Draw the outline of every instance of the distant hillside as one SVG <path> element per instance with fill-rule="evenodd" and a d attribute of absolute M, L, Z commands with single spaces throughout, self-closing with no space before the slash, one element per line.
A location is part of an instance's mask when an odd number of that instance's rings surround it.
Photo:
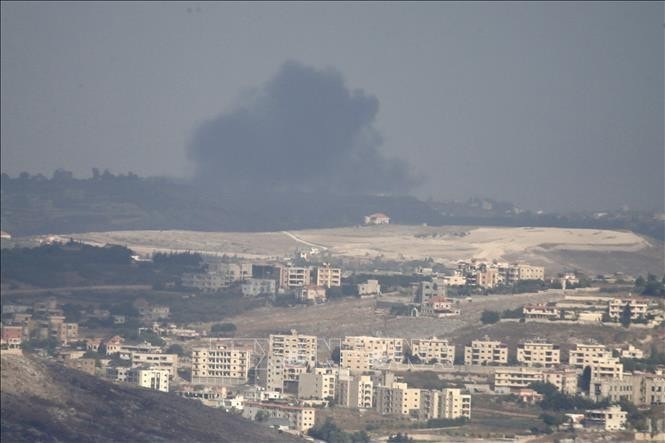
<path fill-rule="evenodd" d="M 52 179 L 24 174 L 15 179 L 2 173 L 0 191 L 1 201 L 0 224 L 2 229 L 16 236 L 43 234 L 63 234 L 95 231 L 154 230 L 228 231 L 249 232 L 345 227 L 360 224 L 365 215 L 376 212 L 388 213 L 393 223 L 406 224 L 489 226 L 514 226 L 581 228 L 629 230 L 661 240 L 665 239 L 665 220 L 661 214 L 635 211 L 586 212 L 565 214 L 537 213 L 522 210 L 511 204 L 485 199 L 470 199 L 464 202 L 425 202 L 410 196 L 345 195 L 317 192 L 267 190 L 263 192 L 224 189 L 196 186 L 191 183 L 161 178 L 141 178 L 131 173 L 127 175 L 98 174 L 91 179 L 76 179 L 64 171 L 58 171 Z"/>
<path fill-rule="evenodd" d="M 52 233 L 59 234 L 94 231 L 156 229 L 176 229 L 206 231 L 266 231 L 347 226 L 361 223 L 365 214 L 376 212 L 387 212 L 396 223 L 413 224 L 427 223 L 434 224 L 443 222 L 442 217 L 425 203 L 413 197 L 367 196 L 354 196 L 320 193 L 271 191 L 253 194 L 232 192 L 222 189 L 200 189 L 186 183 L 179 183 L 165 179 L 143 179 L 134 175 L 100 177 L 96 179 L 80 180 L 72 178 L 47 179 L 36 177 L 10 178 L 3 173 L 1 189 L 1 228 L 15 236 Z"/>
<path fill-rule="evenodd" d="M 159 392 L 112 384 L 92 376 L 52 363 L 46 363 L 26 357 L 2 355 L 1 379 L 1 438 L 3 443 L 32 441 L 37 442 L 130 442 L 166 441 L 173 442 L 217 442 L 226 443 L 303 441 L 287 434 L 279 433 L 246 420 L 203 405 L 194 401 Z"/>

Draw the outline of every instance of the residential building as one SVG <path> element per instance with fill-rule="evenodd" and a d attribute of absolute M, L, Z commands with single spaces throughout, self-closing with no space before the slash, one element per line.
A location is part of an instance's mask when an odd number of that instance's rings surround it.
<path fill-rule="evenodd" d="M 276 290 L 276 281 L 272 279 L 264 279 L 252 278 L 247 280 L 241 284 L 241 289 L 243 296 L 273 295 L 275 294 Z"/>
<path fill-rule="evenodd" d="M 629 345 L 626 349 L 620 348 L 616 349 L 620 354 L 621 358 L 640 359 L 645 358 L 644 352 L 640 349 L 633 346 L 634 345 Z"/>
<path fill-rule="evenodd" d="M 251 420 L 255 420 L 257 414 L 261 411 L 269 417 L 287 419 L 289 424 L 289 428 L 301 433 L 305 433 L 314 426 L 316 419 L 315 420 L 316 411 L 314 408 L 308 407 L 293 406 L 276 403 L 269 403 L 245 401 L 242 416 Z"/>
<path fill-rule="evenodd" d="M 628 309 L 632 320 L 644 319 L 646 317 L 648 310 L 648 302 L 631 299 L 622 299 L 616 298 L 610 300 L 608 303 L 608 313 L 611 318 L 615 320 L 619 320 L 626 309 Z"/>
<path fill-rule="evenodd" d="M 420 395 L 422 390 L 415 388 L 409 388 L 407 384 L 402 382 L 394 382 L 388 386 L 379 386 L 376 390 L 376 396 L 375 407 L 378 412 L 383 415 L 401 415 L 417 417 L 420 413 L 421 402 Z"/>
<path fill-rule="evenodd" d="M 472 341 L 469 345 L 465 346 L 464 355 L 464 365 L 487 365 L 508 364 L 508 346 L 499 341 L 491 340 L 486 337 L 485 339 Z"/>
<path fill-rule="evenodd" d="M 181 280 L 183 286 L 199 289 L 205 292 L 213 292 L 225 288 L 234 283 L 249 280 L 252 276 L 253 272 L 251 263 L 238 263 L 208 262 L 206 272 L 194 273 L 187 273 L 182 275 Z"/>
<path fill-rule="evenodd" d="M 337 387 L 336 394 L 337 404 L 344 407 L 363 409 L 368 409 L 372 408 L 374 400 L 374 383 L 370 375 L 351 375 L 347 373 L 341 374 L 337 382 Z"/>
<path fill-rule="evenodd" d="M 447 286 L 465 286 L 467 282 L 467 278 L 456 270 L 453 275 L 448 276 L 448 275 L 440 277 L 438 278 Z"/>
<path fill-rule="evenodd" d="M 285 267 L 281 268 L 280 283 L 280 287 L 285 289 L 305 286 L 309 286 L 311 283 L 310 267 Z"/>
<path fill-rule="evenodd" d="M 252 353 L 251 349 L 234 346 L 232 342 L 227 344 L 218 344 L 205 347 L 197 347 L 192 349 L 192 371 L 191 375 L 193 384 L 215 385 L 235 385 L 247 383 Z"/>
<path fill-rule="evenodd" d="M 602 410 L 585 410 L 583 422 L 585 428 L 591 428 L 600 429 L 606 431 L 619 431 L 624 430 L 627 419 L 627 413 L 620 408 L 622 407 L 614 405 Z"/>
<path fill-rule="evenodd" d="M 298 399 L 317 399 L 322 400 L 335 398 L 337 382 L 340 372 L 340 368 L 314 368 L 314 372 L 304 373 L 299 375 L 298 384 Z M 345 371 L 347 375 L 349 371 Z"/>
<path fill-rule="evenodd" d="M 317 286 L 328 288 L 341 286 L 341 268 L 332 268 L 329 264 L 325 264 L 314 268 L 313 273 L 313 283 Z"/>
<path fill-rule="evenodd" d="M 556 305 L 535 304 L 530 304 L 523 307 L 523 314 L 525 319 L 534 319 L 557 320 L 560 318 L 560 312 Z"/>
<path fill-rule="evenodd" d="M 23 327 L 16 325 L 2 325 L 1 329 L 1 333 L 0 346 L 3 350 L 8 351 L 12 351 L 16 350 L 20 352 L 23 336 Z"/>
<path fill-rule="evenodd" d="M 596 401 L 606 399 L 613 403 L 618 402 L 623 399 L 628 400 L 639 407 L 647 407 L 660 404 L 665 404 L 665 375 L 649 373 L 636 372 L 634 373 L 625 373 L 622 378 L 604 378 L 592 380 L 589 394 Z"/>
<path fill-rule="evenodd" d="M 317 336 L 299 335 L 294 329 L 290 335 L 270 335 L 269 340 L 266 377 L 266 385 L 267 389 L 282 392 L 286 390 L 295 388 L 300 374 L 308 371 L 308 369 L 315 367 L 317 355 Z"/>
<path fill-rule="evenodd" d="M 145 366 L 147 367 L 138 367 L 130 369 L 127 374 L 127 380 L 129 383 L 133 383 L 139 386 L 164 392 L 169 392 L 169 370 L 152 368 Z"/>
<path fill-rule="evenodd" d="M 592 380 L 603 377 L 622 378 L 623 374 L 623 365 L 618 358 L 613 357 L 611 352 L 604 345 L 596 344 L 577 344 L 576 349 L 570 351 L 569 356 L 569 364 L 578 369 L 583 369 L 590 366 Z"/>
<path fill-rule="evenodd" d="M 357 292 L 360 297 L 365 297 L 377 295 L 381 295 L 381 286 L 377 280 L 370 279 L 363 283 L 357 285 Z"/>
<path fill-rule="evenodd" d="M 451 419 L 463 418 L 470 419 L 471 417 L 471 395 L 462 393 L 460 389 L 447 388 L 442 390 L 439 399 L 440 403 L 439 404 L 440 418 Z"/>
<path fill-rule="evenodd" d="M 570 368 L 553 368 L 543 370 L 543 382 L 552 384 L 557 387 L 558 390 L 567 395 L 576 395 L 578 386 L 578 371 Z"/>
<path fill-rule="evenodd" d="M 506 283 L 510 284 L 514 284 L 518 281 L 525 280 L 544 280 L 544 267 L 538 266 L 534 266 L 526 264 L 515 264 L 510 266 L 507 270 Z"/>
<path fill-rule="evenodd" d="M 383 213 L 374 213 L 372 214 L 364 217 L 364 224 L 367 225 L 376 225 L 389 224 L 390 222 L 390 217 Z"/>
<path fill-rule="evenodd" d="M 423 363 L 444 363 L 453 364 L 455 357 L 455 346 L 451 344 L 445 339 L 441 339 L 434 337 L 429 338 L 415 339 L 410 341 L 411 354 L 418 357 Z"/>
<path fill-rule="evenodd" d="M 538 368 L 520 367 L 508 367 L 506 368 L 498 368 L 494 370 L 494 382 L 495 390 L 505 392 L 517 388 L 525 388 L 534 383 L 543 381 L 543 370 Z"/>
<path fill-rule="evenodd" d="M 527 366 L 550 367 L 560 364 L 560 349 L 558 345 L 556 345 L 542 341 L 530 341 L 518 345 L 517 352 L 517 361 Z"/>
<path fill-rule="evenodd" d="M 322 286 L 307 285 L 307 286 L 298 287 L 296 290 L 296 297 L 298 301 L 305 303 L 321 303 L 327 301 L 326 288 Z"/>
<path fill-rule="evenodd" d="M 362 371 L 370 369 L 375 366 L 382 363 L 397 362 L 402 362 L 404 354 L 404 339 L 400 338 L 396 338 L 365 336 L 346 336 L 342 342 L 340 352 L 340 367 L 344 368 L 348 368 L 355 371 Z"/>
<path fill-rule="evenodd" d="M 433 279 L 433 281 L 422 281 L 412 285 L 412 291 L 415 303 L 421 304 L 429 300 L 434 297 L 441 297 L 445 298 L 447 293 L 445 283 L 444 283 L 438 279 Z"/>
<path fill-rule="evenodd" d="M 178 354 L 168 354 L 148 352 L 131 352 L 130 356 L 133 367 L 142 366 L 149 366 L 155 369 L 164 369 L 168 371 L 170 379 L 177 375 L 178 363 Z"/>
<path fill-rule="evenodd" d="M 441 318 L 445 317 L 456 316 L 460 314 L 460 310 L 454 308 L 453 302 L 448 298 L 440 296 L 434 296 L 422 302 L 421 307 L 421 314 L 428 317 Z"/>

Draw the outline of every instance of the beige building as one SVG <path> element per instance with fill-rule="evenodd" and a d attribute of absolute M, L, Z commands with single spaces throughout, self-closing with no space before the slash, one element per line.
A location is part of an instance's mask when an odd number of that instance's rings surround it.
<path fill-rule="evenodd" d="M 494 382 L 495 390 L 502 391 L 519 388 L 525 388 L 534 383 L 543 381 L 543 370 L 537 368 L 521 367 L 517 368 L 511 367 L 505 368 L 498 368 L 494 370 Z"/>
<path fill-rule="evenodd" d="M 542 341 L 530 341 L 518 345 L 517 352 L 517 361 L 527 366 L 550 367 L 560 364 L 560 349 L 558 345 L 556 345 Z"/>
<path fill-rule="evenodd" d="M 311 283 L 310 267 L 282 267 L 280 274 L 280 287 L 285 289 L 303 286 L 309 286 Z"/>
<path fill-rule="evenodd" d="M 266 414 L 271 418 L 278 418 L 287 419 L 289 423 L 289 428 L 301 433 L 305 433 L 314 426 L 316 419 L 316 409 L 308 407 L 292 406 L 283 404 L 275 403 L 252 402 L 246 401 L 243 409 L 242 416 L 248 419 L 255 420 L 257 414 L 261 411 Z"/>
<path fill-rule="evenodd" d="M 648 310 L 648 306 L 647 302 L 635 300 L 636 299 L 620 299 L 616 298 L 608 301 L 608 313 L 611 318 L 615 320 L 619 319 L 627 306 L 630 310 L 631 320 L 635 320 L 646 317 Z"/>
<path fill-rule="evenodd" d="M 557 387 L 558 390 L 567 395 L 576 395 L 577 393 L 578 371 L 570 368 L 558 368 L 554 369 L 547 369 L 543 371 L 543 382 L 552 384 Z"/>
<path fill-rule="evenodd" d="M 300 302 L 309 303 L 319 303 L 327 301 L 326 291 L 326 287 L 320 286 L 309 285 L 296 288 L 296 297 Z"/>
<path fill-rule="evenodd" d="M 192 361 L 192 384 L 217 385 L 234 385 L 247 383 L 252 353 L 251 349 L 241 347 L 237 347 L 232 344 L 227 345 L 219 344 L 208 347 L 201 347 L 193 348 L 191 357 Z"/>
<path fill-rule="evenodd" d="M 627 419 L 627 413 L 620 408 L 622 407 L 614 405 L 602 410 L 585 410 L 583 422 L 585 428 L 591 428 L 600 429 L 606 431 L 619 431 L 624 430 Z"/>
<path fill-rule="evenodd" d="M 366 297 L 374 295 L 381 295 L 381 286 L 377 280 L 370 279 L 363 283 L 357 285 L 357 292 L 360 297 Z"/>
<path fill-rule="evenodd" d="M 451 419 L 464 418 L 471 419 L 471 395 L 465 393 L 464 395 L 460 389 L 447 388 L 442 390 L 439 398 L 440 404 L 439 408 L 440 418 Z"/>
<path fill-rule="evenodd" d="M 538 304 L 534 305 L 530 304 L 523 307 L 522 311 L 525 319 L 534 319 L 557 320 L 560 318 L 560 310 L 556 306 L 552 305 Z"/>
<path fill-rule="evenodd" d="M 410 341 L 411 354 L 418 357 L 422 362 L 427 363 L 432 362 L 453 364 L 455 359 L 455 346 L 451 344 L 445 339 L 441 339 L 434 337 L 424 339 L 414 339 Z"/>
<path fill-rule="evenodd" d="M 507 283 L 511 284 L 521 280 L 544 280 L 544 267 L 538 266 L 534 266 L 526 264 L 516 264 L 508 267 L 506 278 Z"/>
<path fill-rule="evenodd" d="M 340 375 L 340 368 L 314 368 L 313 372 L 300 374 L 298 380 L 298 399 L 317 399 L 322 400 L 335 398 L 337 382 Z"/>
<path fill-rule="evenodd" d="M 606 399 L 613 403 L 616 403 L 623 399 L 627 400 L 639 407 L 647 407 L 659 404 L 665 404 L 665 375 L 659 374 L 637 372 L 633 373 L 625 373 L 622 378 L 604 378 L 591 381 L 590 396 L 596 401 Z"/>
<path fill-rule="evenodd" d="M 569 365 L 578 369 L 583 369 L 587 367 L 591 367 L 591 376 L 592 380 L 604 377 L 619 378 L 623 378 L 623 365 L 618 358 L 612 357 L 612 352 L 603 345 L 599 344 L 577 344 L 576 349 L 570 351 L 569 356 Z"/>
<path fill-rule="evenodd" d="M 320 286 L 328 288 L 333 287 L 337 287 L 341 286 L 341 268 L 334 268 L 329 265 L 325 264 L 325 265 L 314 268 L 314 275 L 313 282 L 316 286 Z"/>
<path fill-rule="evenodd" d="M 450 299 L 440 296 L 435 296 L 423 301 L 421 305 L 421 312 L 423 316 L 439 318 L 454 316 L 460 315 L 460 310 L 454 308 L 454 304 Z"/>
<path fill-rule="evenodd" d="M 129 370 L 127 374 L 127 381 L 135 384 L 141 387 L 147 388 L 164 392 L 169 392 L 169 371 L 166 369 L 159 369 L 147 367 L 137 367 Z"/>
<path fill-rule="evenodd" d="M 295 389 L 300 374 L 307 372 L 310 369 L 315 367 L 317 355 L 317 336 L 300 335 L 294 330 L 288 335 L 270 335 L 269 339 L 267 363 L 266 378 L 266 385 L 267 389 L 282 392 L 289 388 Z"/>
<path fill-rule="evenodd" d="M 376 389 L 376 400 L 375 405 L 377 411 L 383 415 L 401 415 L 417 417 L 420 413 L 421 400 L 420 399 L 420 389 L 414 388 L 409 388 L 406 383 L 400 382 L 394 382 L 389 386 L 381 386 Z"/>
<path fill-rule="evenodd" d="M 366 371 L 384 363 L 393 362 L 402 362 L 403 358 L 404 344 L 404 339 L 400 338 L 373 337 L 371 336 L 346 336 L 342 342 L 340 352 L 340 367 L 349 369 L 353 371 Z"/>
<path fill-rule="evenodd" d="M 340 376 L 338 381 L 336 393 L 337 404 L 343 407 L 363 409 L 372 409 L 374 401 L 374 383 L 371 376 L 367 375 L 350 375 L 347 373 Z"/>
<path fill-rule="evenodd" d="M 464 365 L 494 365 L 507 364 L 508 360 L 508 346 L 499 341 L 490 340 L 486 338 L 482 340 L 475 340 L 465 347 L 464 354 Z"/>
<path fill-rule="evenodd" d="M 177 354 L 148 353 L 136 352 L 132 352 L 131 357 L 132 367 L 148 365 L 156 369 L 166 369 L 169 373 L 170 378 L 177 376 L 178 358 Z"/>

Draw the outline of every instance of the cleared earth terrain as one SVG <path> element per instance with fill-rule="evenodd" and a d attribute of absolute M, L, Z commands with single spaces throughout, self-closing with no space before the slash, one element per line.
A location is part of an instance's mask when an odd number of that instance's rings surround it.
<path fill-rule="evenodd" d="M 593 275 L 620 271 L 630 274 L 661 273 L 665 266 L 663 243 L 631 232 L 593 229 L 482 227 L 435 227 L 404 225 L 388 225 L 292 231 L 253 233 L 179 231 L 128 231 L 94 232 L 68 235 L 61 240 L 73 239 L 99 245 L 118 244 L 130 247 L 142 255 L 157 251 L 197 251 L 202 253 L 235 255 L 252 259 L 275 258 L 289 255 L 297 248 L 317 248 L 334 256 L 358 259 L 417 260 L 430 257 L 436 262 L 449 266 L 461 259 L 478 258 L 492 260 L 520 261 L 545 266 L 547 274 L 563 270 L 576 269 Z"/>

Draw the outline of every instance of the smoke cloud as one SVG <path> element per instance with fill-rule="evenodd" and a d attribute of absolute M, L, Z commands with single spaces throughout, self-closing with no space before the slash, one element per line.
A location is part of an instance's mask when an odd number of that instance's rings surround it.
<path fill-rule="evenodd" d="M 284 64 L 273 78 L 241 105 L 203 124 L 196 130 L 188 152 L 196 167 L 197 178 L 206 183 L 234 189 L 261 189 L 377 193 L 398 193 L 406 191 L 417 183 L 404 160 L 385 157 L 379 150 L 383 140 L 373 126 L 379 107 L 377 98 L 360 90 L 348 90 L 341 74 L 333 69 L 318 70 L 292 61 Z"/>

